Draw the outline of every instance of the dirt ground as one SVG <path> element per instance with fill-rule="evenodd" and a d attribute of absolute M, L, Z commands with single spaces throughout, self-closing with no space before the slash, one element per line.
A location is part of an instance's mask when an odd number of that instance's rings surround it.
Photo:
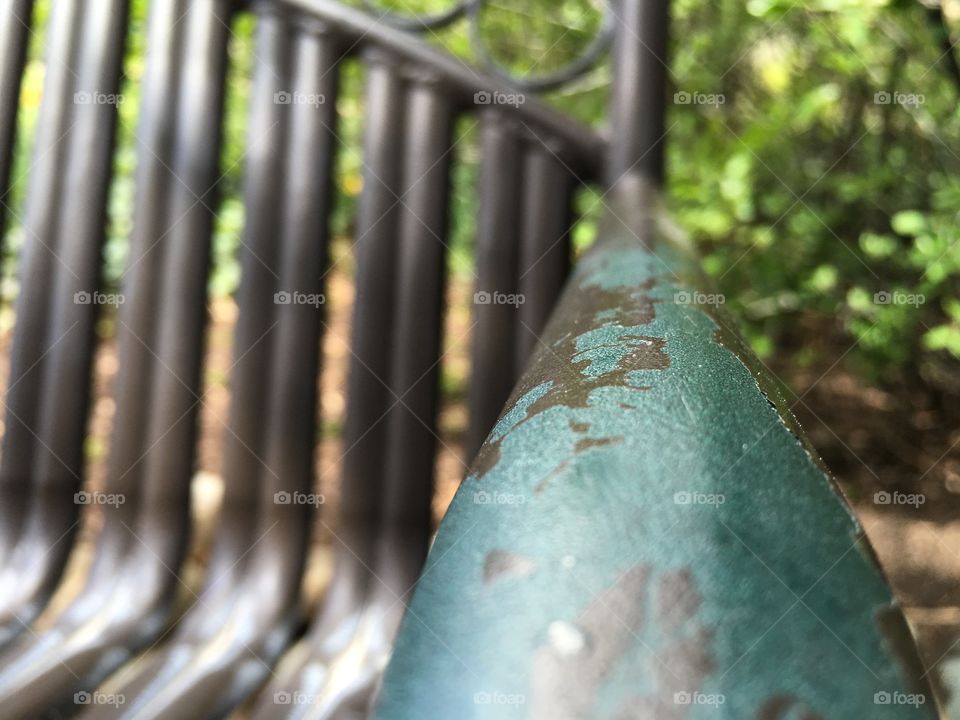
<path fill-rule="evenodd" d="M 894 393 L 865 385 L 846 369 L 843 362 L 824 361 L 823 366 L 798 368 L 785 359 L 774 359 L 767 364 L 792 392 L 795 413 L 849 498 L 871 541 L 920 641 L 925 664 L 934 669 L 949 655 L 960 653 L 960 607 L 960 414 L 960 410 L 905 387 Z M 212 302 L 204 378 L 206 392 L 200 417 L 201 435 L 194 486 L 196 531 L 187 572 L 188 583 L 197 591 L 215 522 L 217 502 L 222 489 L 220 449 L 228 416 L 232 329 L 237 310 L 231 299 Z M 347 369 L 352 262 L 346 240 L 334 244 L 334 269 L 328 277 L 326 331 L 323 343 L 324 366 L 320 383 L 321 411 L 317 464 L 318 485 L 328 500 L 323 511 L 334 518 L 337 504 L 337 474 L 342 448 L 339 437 L 345 410 L 344 386 Z M 466 469 L 461 455 L 467 415 L 464 400 L 468 370 L 470 282 L 463 280 L 450 283 L 443 374 L 446 397 L 439 419 L 440 452 L 437 463 L 436 517 L 441 517 Z M 88 453 L 88 482 L 94 487 L 102 483 L 114 408 L 109 389 L 117 369 L 116 349 L 109 337 L 109 323 L 103 323 L 104 337 L 97 354 Z M 310 563 L 306 591 L 309 598 L 317 598 L 330 569 L 325 534 L 318 532 L 317 549 Z M 7 380 L 11 312 L 0 312 L 0 398 Z M 918 506 L 875 503 L 877 491 L 922 493 L 926 501 Z M 79 551 L 72 560 L 70 577 L 79 578 L 89 555 Z M 92 512 L 84 518 L 84 537 L 95 534 L 99 518 Z M 74 591 L 69 582 L 55 600 L 54 609 L 67 601 Z M 820 354 L 825 358 L 837 358 L 847 349 L 838 345 Z"/>

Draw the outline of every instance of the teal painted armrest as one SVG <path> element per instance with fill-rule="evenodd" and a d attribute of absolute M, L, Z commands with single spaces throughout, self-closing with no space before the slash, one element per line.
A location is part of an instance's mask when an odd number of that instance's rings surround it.
<path fill-rule="evenodd" d="M 704 295 L 693 256 L 673 240 L 637 186 L 621 191 L 597 244 L 578 265 L 534 358 L 445 517 L 397 640 L 376 715 L 383 720 L 414 718 L 593 718 L 870 719 L 931 717 L 936 713 L 908 629 L 856 520 L 798 429 L 774 383 L 733 333 L 716 297 Z"/>

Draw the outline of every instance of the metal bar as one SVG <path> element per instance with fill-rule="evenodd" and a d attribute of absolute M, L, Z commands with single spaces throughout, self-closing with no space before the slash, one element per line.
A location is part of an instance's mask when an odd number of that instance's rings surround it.
<path fill-rule="evenodd" d="M 10 173 L 14 156 L 15 138 L 21 82 L 25 62 L 33 8 L 33 0 L 8 0 L 0 13 L 0 248 L 2 250 L 6 211 L 10 203 L 9 192 Z"/>
<path fill-rule="evenodd" d="M 614 45 L 610 116 L 612 129 L 605 170 L 605 181 L 609 188 L 624 174 L 636 172 L 659 186 L 663 181 L 664 119 L 666 91 L 669 0 L 614 0 L 611 10 L 617 15 L 618 27 Z"/>
<path fill-rule="evenodd" d="M 471 355 L 472 360 L 469 393 L 469 423 L 466 444 L 466 457 L 473 457 L 496 420 L 516 380 L 513 365 L 518 324 L 518 265 L 521 236 L 521 206 L 524 184 L 523 148 L 516 125 L 508 111 L 495 108 L 481 115 L 481 168 L 476 242 L 477 280 L 473 311 L 474 325 Z"/>
<path fill-rule="evenodd" d="M 517 381 L 534 351 L 539 345 L 539 338 L 559 298 L 571 264 L 571 250 L 570 235 L 573 216 L 573 195 L 577 180 L 548 149 L 538 145 L 527 149 L 524 164 L 523 212 L 520 219 L 521 231 L 518 289 L 523 301 L 519 308 L 513 383 Z"/>
<path fill-rule="evenodd" d="M 597 243 L 577 266 L 534 358 L 444 519 L 414 597 L 397 639 L 376 718 L 472 717 L 481 703 L 490 718 L 515 717 L 519 704 L 533 718 L 632 717 L 687 717 L 687 703 L 706 704 L 731 718 L 782 717 L 777 708 L 808 708 L 808 717 L 931 717 L 932 705 L 876 705 L 876 693 L 929 693 L 906 625 L 858 524 L 798 430 L 775 383 L 728 327 L 728 318 L 711 305 L 693 257 L 663 229 L 648 191 L 633 177 L 607 198 L 616 216 L 608 216 Z"/>
<path fill-rule="evenodd" d="M 343 460 L 341 506 L 338 533 L 349 546 L 348 552 L 338 547 L 337 585 L 356 587 L 358 592 L 368 574 L 365 567 L 374 563 L 373 537 L 380 513 L 381 489 L 385 481 L 387 425 L 384 418 L 393 401 L 389 386 L 390 351 L 393 333 L 392 313 L 395 304 L 398 233 L 398 216 L 401 209 L 402 160 L 405 137 L 404 89 L 396 59 L 391 56 L 367 53 L 363 190 L 360 198 L 356 228 L 356 277 L 347 394 L 347 411 L 343 437 L 345 449 Z"/>
<path fill-rule="evenodd" d="M 60 3 L 54 13 L 43 113 L 51 113 L 38 127 L 37 163 L 32 176 L 25 228 L 27 238 L 21 274 L 24 289 L 19 300 L 12 363 L 1 483 L 4 488 L 3 519 L 7 558 L 0 576 L 5 595 L 0 602 L 0 644 L 18 634 L 46 603 L 63 569 L 71 546 L 79 509 L 73 497 L 80 484 L 96 306 L 89 301 L 98 284 L 99 256 L 105 232 L 105 212 L 116 109 L 99 101 L 117 94 L 126 20 L 126 5 L 118 0 L 100 0 L 86 5 Z"/>
<path fill-rule="evenodd" d="M 306 639 L 292 650 L 278 677 L 265 689 L 251 716 L 256 719 L 363 716 L 367 714 L 408 595 L 422 566 L 429 538 L 432 489 L 442 298 L 453 109 L 438 87 L 416 77 L 397 99 L 394 74 L 376 64 L 371 68 L 368 99 L 372 101 L 369 131 L 376 132 L 382 112 L 398 99 L 403 110 L 401 205 L 398 218 L 399 245 L 394 284 L 394 346 L 389 355 L 392 366 L 386 468 L 379 476 L 380 487 L 369 487 L 381 505 L 377 527 L 347 517 L 337 532 L 336 562 L 348 570 L 337 570 L 324 604 Z M 353 545 L 364 532 L 373 540 L 375 555 L 363 562 L 351 557 Z M 367 200 L 371 204 L 385 199 L 382 188 Z M 360 274 L 369 281 L 376 277 L 369 264 Z M 379 157 L 393 171 L 393 154 Z"/>

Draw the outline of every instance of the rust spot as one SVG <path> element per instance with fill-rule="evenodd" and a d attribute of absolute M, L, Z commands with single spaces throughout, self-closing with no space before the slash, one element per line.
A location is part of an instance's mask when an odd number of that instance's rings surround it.
<path fill-rule="evenodd" d="M 578 441 L 574 448 L 574 453 L 579 454 L 591 448 L 598 447 L 602 447 L 616 445 L 625 442 L 624 436 L 613 436 L 615 437 L 591 438 L 585 438 Z"/>
<path fill-rule="evenodd" d="M 536 568 L 535 562 L 530 558 L 500 550 L 493 550 L 488 553 L 484 561 L 483 576 L 484 584 L 488 585 L 504 577 L 526 577 L 532 574 Z"/>
<path fill-rule="evenodd" d="M 570 330 L 549 348 L 541 348 L 533 359 L 530 367 L 506 404 L 507 409 L 514 407 L 525 394 L 547 382 L 553 381 L 551 389 L 527 408 L 524 418 L 514 425 L 515 429 L 539 414 L 553 407 L 584 408 L 588 406 L 588 398 L 593 390 L 603 387 L 629 387 L 635 390 L 644 390 L 628 383 L 628 373 L 639 370 L 663 370 L 671 366 L 664 339 L 634 333 L 622 336 L 616 344 L 594 346 L 586 350 L 577 347 L 577 339 L 587 332 L 605 327 L 629 328 L 649 324 L 655 317 L 655 301 L 647 294 L 656 284 L 656 279 L 650 279 L 632 291 L 621 289 L 609 290 L 594 286 L 580 285 L 575 302 L 564 302 L 558 310 L 561 323 Z M 583 375 L 581 369 L 593 361 L 585 353 L 603 347 L 625 350 L 615 369 L 593 377 Z M 472 474 L 479 480 L 499 462 L 501 440 L 485 445 L 472 466 Z M 584 423 L 570 424 L 574 432 L 585 432 Z M 602 321 L 596 317 L 604 312 Z"/>

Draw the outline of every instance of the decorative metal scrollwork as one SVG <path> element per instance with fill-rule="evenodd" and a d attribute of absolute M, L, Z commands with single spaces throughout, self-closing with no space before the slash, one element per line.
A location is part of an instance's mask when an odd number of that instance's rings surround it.
<path fill-rule="evenodd" d="M 609 2 L 603 2 L 604 10 L 602 22 L 599 32 L 576 58 L 560 69 L 542 74 L 520 76 L 504 66 L 494 58 L 483 37 L 481 26 L 482 13 L 489 0 L 461 0 L 447 10 L 428 15 L 404 15 L 386 11 L 374 0 L 363 0 L 364 7 L 377 14 L 378 19 L 402 30 L 414 32 L 434 31 L 447 27 L 464 18 L 468 20 L 471 46 L 485 70 L 514 87 L 533 92 L 552 90 L 568 84 L 582 76 L 598 65 L 608 50 L 614 35 L 615 17 Z"/>

